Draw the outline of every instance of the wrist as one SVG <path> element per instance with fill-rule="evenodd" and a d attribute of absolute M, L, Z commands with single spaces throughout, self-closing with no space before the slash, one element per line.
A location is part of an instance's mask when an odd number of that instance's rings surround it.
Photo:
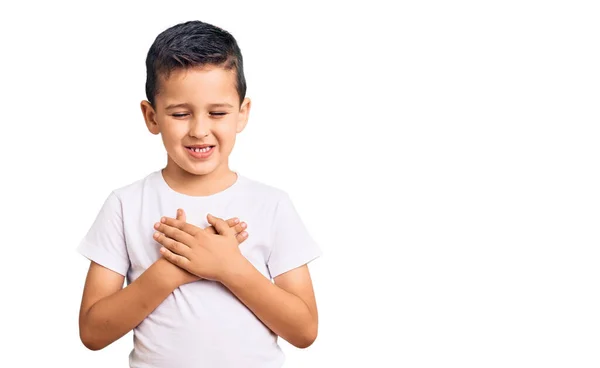
<path fill-rule="evenodd" d="M 222 271 L 218 281 L 227 287 L 233 284 L 238 280 L 245 277 L 249 270 L 249 267 L 253 267 L 249 261 L 240 253 L 240 254 L 233 257 L 230 260 L 224 267 Z"/>
<path fill-rule="evenodd" d="M 163 257 L 160 257 L 153 265 L 156 269 L 157 276 L 159 284 L 164 287 L 169 289 L 174 290 L 183 284 L 182 280 L 180 280 L 179 271 L 176 266 Z"/>

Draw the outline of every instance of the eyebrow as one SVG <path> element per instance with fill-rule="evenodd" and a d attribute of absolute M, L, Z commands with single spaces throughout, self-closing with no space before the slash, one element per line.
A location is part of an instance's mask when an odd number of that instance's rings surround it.
<path fill-rule="evenodd" d="M 227 107 L 231 108 L 235 107 L 228 103 L 215 103 L 213 104 L 209 104 L 208 106 L 213 108 L 218 107 Z"/>
<path fill-rule="evenodd" d="M 166 109 L 167 110 L 180 107 L 187 107 L 190 105 L 186 103 L 181 103 L 179 104 L 172 104 L 167 106 Z"/>
<path fill-rule="evenodd" d="M 235 107 L 228 103 L 214 103 L 212 104 L 208 104 L 209 108 L 226 107 L 232 108 Z M 191 105 L 187 103 L 181 103 L 179 104 L 172 104 L 167 106 L 166 109 L 167 110 L 176 108 L 181 107 L 188 107 Z"/>

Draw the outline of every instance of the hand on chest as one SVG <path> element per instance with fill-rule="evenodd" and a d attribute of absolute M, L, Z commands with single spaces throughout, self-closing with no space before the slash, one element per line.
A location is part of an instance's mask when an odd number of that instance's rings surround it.
<path fill-rule="evenodd" d="M 185 222 L 205 231 L 215 232 L 214 228 L 206 230 L 211 226 L 206 218 L 209 213 L 226 221 L 235 218 L 247 224 L 246 231 L 248 235 L 239 245 L 240 252 L 262 273 L 268 275 L 266 265 L 270 252 L 270 226 L 257 214 L 250 211 L 242 211 L 233 209 L 197 208 L 180 206 L 185 212 Z M 175 219 L 177 215 L 175 209 L 173 214 L 162 211 L 152 214 L 147 213 L 141 216 L 137 225 L 125 226 L 127 241 L 127 246 L 131 264 L 136 277 L 161 257 L 160 250 L 161 244 L 155 240 L 153 236 L 156 232 L 154 226 L 163 216 Z"/>

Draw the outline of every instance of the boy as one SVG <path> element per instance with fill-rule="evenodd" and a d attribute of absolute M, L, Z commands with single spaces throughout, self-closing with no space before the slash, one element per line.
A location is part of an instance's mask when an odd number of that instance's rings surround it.
<path fill-rule="evenodd" d="M 152 134 L 160 134 L 167 153 L 167 166 L 111 193 L 78 248 L 79 252 L 91 261 L 83 293 L 79 320 L 81 341 L 91 350 L 102 349 L 134 329 L 134 347 L 129 357 L 130 367 L 281 367 L 285 358 L 277 343 L 278 335 L 300 349 L 307 347 L 316 339 L 318 327 L 317 308 L 307 264 L 320 255 L 320 249 L 308 233 L 286 192 L 250 179 L 229 169 L 228 160 L 237 136 L 247 124 L 251 101 L 245 97 L 246 87 L 241 53 L 236 41 L 228 32 L 207 23 L 192 21 L 173 26 L 157 36 L 147 55 L 146 100 L 140 104 L 147 127 Z M 252 236 L 245 232 L 246 224 Z"/>

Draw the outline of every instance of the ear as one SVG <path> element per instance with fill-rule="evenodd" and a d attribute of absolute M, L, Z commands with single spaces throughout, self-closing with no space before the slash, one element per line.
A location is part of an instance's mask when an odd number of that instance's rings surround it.
<path fill-rule="evenodd" d="M 160 133 L 160 128 L 158 124 L 155 119 L 156 119 L 156 114 L 154 109 L 148 101 L 143 100 L 140 105 L 146 125 L 148 129 L 152 134 L 156 135 Z"/>
<path fill-rule="evenodd" d="M 240 109 L 239 115 L 238 116 L 238 120 L 236 128 L 236 133 L 240 133 L 243 131 L 247 124 L 249 116 L 251 105 L 251 101 L 249 98 L 245 98 L 242 103 Z"/>

